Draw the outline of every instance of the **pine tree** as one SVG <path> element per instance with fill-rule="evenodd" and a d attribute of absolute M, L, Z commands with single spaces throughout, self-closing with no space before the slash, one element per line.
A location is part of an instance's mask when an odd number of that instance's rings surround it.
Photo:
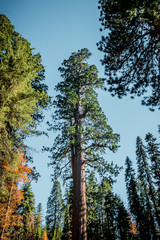
<path fill-rule="evenodd" d="M 21 226 L 19 239 L 31 240 L 35 240 L 35 235 L 34 220 L 34 216 L 35 204 L 34 195 L 31 189 L 31 183 L 29 182 L 24 185 L 23 190 L 24 197 L 19 206 L 18 210 L 19 214 L 22 218 L 21 223 L 22 221 Z"/>
<path fill-rule="evenodd" d="M 154 216 L 154 212 L 156 213 L 156 217 L 159 225 L 160 226 L 159 222 L 159 218 L 158 213 L 156 202 L 155 190 L 153 185 L 150 173 L 150 171 L 147 159 L 147 153 L 144 145 L 143 144 L 142 139 L 139 137 L 137 137 L 136 148 L 137 161 L 138 173 L 138 177 L 140 184 L 141 190 L 141 194 L 144 199 L 144 206 L 146 209 L 146 218 L 145 220 L 147 225 L 147 219 L 148 221 L 148 228 L 146 225 L 146 232 L 148 229 L 148 237 L 150 233 L 150 231 L 153 236 L 154 239 L 156 239 L 156 228 Z"/>
<path fill-rule="evenodd" d="M 160 20 L 159 16 L 160 8 L 160 0 L 146 0 L 142 1 L 138 0 L 134 1 L 130 0 L 121 0 L 117 1 L 111 0 L 99 0 L 100 15 L 100 19 L 102 26 L 102 30 L 109 30 L 104 32 L 107 36 L 102 36 L 101 40 L 98 44 L 99 49 L 105 53 L 102 63 L 105 67 L 105 72 L 107 76 L 107 82 L 110 86 L 109 90 L 113 96 L 116 95 L 121 98 L 129 93 L 131 97 L 144 95 L 142 103 L 152 108 L 156 107 L 160 108 L 160 66 L 159 47 L 160 25 Z"/>
<path fill-rule="evenodd" d="M 130 222 L 129 214 L 124 205 L 124 204 L 117 195 L 115 196 L 117 199 L 117 204 L 116 202 L 117 208 L 117 213 L 116 222 L 118 233 L 119 239 L 124 240 L 130 240 L 132 239 L 132 235 L 131 231 Z"/>
<path fill-rule="evenodd" d="M 51 193 L 48 199 L 47 206 L 46 219 L 47 231 L 49 239 L 50 240 L 52 240 L 55 234 L 55 240 L 57 235 L 57 230 L 59 235 L 59 225 L 61 225 L 62 216 L 63 212 L 62 213 L 63 208 L 63 204 L 62 197 L 61 188 L 60 184 L 58 180 L 54 180 L 53 182 L 53 186 L 51 192 Z"/>
<path fill-rule="evenodd" d="M 137 225 L 137 234 L 139 238 L 150 239 L 158 239 L 160 231 L 159 223 L 159 219 L 160 215 L 159 214 L 158 195 L 158 191 L 159 187 L 156 181 L 158 174 L 158 164 L 157 166 L 159 155 L 159 146 L 156 142 L 156 138 L 153 138 L 152 134 L 148 133 L 145 138 L 148 145 L 145 146 L 141 138 L 137 137 L 136 147 L 137 163 L 137 181 L 134 177 L 135 173 L 132 167 L 132 163 L 128 157 L 126 160 L 126 184 L 130 209 L 132 215 Z"/>
<path fill-rule="evenodd" d="M 97 77 L 97 68 L 93 65 L 86 64 L 86 60 L 90 57 L 91 53 L 86 49 L 82 49 L 76 53 L 72 53 L 68 60 L 64 60 L 63 65 L 59 69 L 64 80 L 57 84 L 56 89 L 60 94 L 56 96 L 56 100 L 54 102 L 56 109 L 54 115 L 54 119 L 60 124 L 51 126 L 51 129 L 56 129 L 62 132 L 57 136 L 53 146 L 51 149 L 53 161 L 52 164 L 56 164 L 56 173 L 61 171 L 65 165 L 68 165 L 73 178 L 73 217 L 72 221 L 73 225 L 72 236 L 72 240 L 86 239 L 86 204 L 85 181 L 85 166 L 89 165 L 99 169 L 102 172 L 108 170 L 108 165 L 101 156 L 105 151 L 106 147 L 113 151 L 117 150 L 117 145 L 119 138 L 118 134 L 113 134 L 113 131 L 108 124 L 105 116 L 101 109 L 97 100 L 97 93 L 95 92 L 95 88 L 99 88 L 103 86 L 104 80 Z M 64 163 L 68 158 L 68 162 Z"/>
<path fill-rule="evenodd" d="M 157 143 L 156 140 L 151 133 L 149 133 L 147 134 L 145 139 L 146 139 L 147 144 L 146 149 L 147 147 L 147 152 L 149 156 L 151 163 L 152 177 L 154 178 L 156 186 L 158 187 L 158 191 L 160 192 L 160 152 L 159 148 L 160 144 Z"/>
<path fill-rule="evenodd" d="M 147 143 L 146 149 L 147 147 L 147 152 L 149 156 L 151 164 L 151 178 L 155 179 L 154 180 L 155 187 L 156 191 L 154 191 L 152 195 L 155 195 L 151 198 L 153 199 L 156 215 L 156 217 L 159 223 L 160 215 L 160 179 L 160 154 L 159 145 L 160 144 L 156 143 L 156 137 L 155 139 L 151 133 L 148 133 L 145 138 Z M 155 198 L 157 199 L 155 202 Z M 159 226 L 160 228 L 160 225 Z"/>
<path fill-rule="evenodd" d="M 0 197 L 5 195 L 8 179 L 13 180 L 14 176 L 11 171 L 9 173 L 5 166 L 9 164 L 13 171 L 17 168 L 17 155 L 21 152 L 26 152 L 26 147 L 24 143 L 24 138 L 35 132 L 35 128 L 38 122 L 43 119 L 43 115 L 42 110 L 48 105 L 49 98 L 46 92 L 48 87 L 43 83 L 44 77 L 44 68 L 41 62 L 41 58 L 40 54 L 35 54 L 30 46 L 30 43 L 14 30 L 14 27 L 5 15 L 1 14 L 0 18 L 0 75 L 1 79 L 0 84 L 0 126 L 0 173 L 1 177 L 0 182 Z"/>
<path fill-rule="evenodd" d="M 115 217 L 115 199 L 113 193 L 110 191 L 108 191 L 105 197 L 105 225 L 106 225 L 104 229 L 104 239 L 108 239 L 115 240 L 116 238 L 116 227 L 114 223 Z"/>
<path fill-rule="evenodd" d="M 36 240 L 41 240 L 42 234 L 42 205 L 43 204 L 39 203 L 36 210 L 35 215 L 35 230 Z"/>
<path fill-rule="evenodd" d="M 62 234 L 60 222 L 59 222 L 58 226 L 54 231 L 53 237 L 52 240 L 61 240 L 61 234 Z"/>
<path fill-rule="evenodd" d="M 145 218 L 144 215 L 144 211 L 140 196 L 139 197 L 138 189 L 138 185 L 137 181 L 135 177 L 135 172 L 132 165 L 132 161 L 131 161 L 128 156 L 126 159 L 125 165 L 126 163 L 125 178 L 126 186 L 128 198 L 130 212 L 131 212 L 136 223 L 137 224 L 138 236 L 141 239 L 145 239 L 146 235 L 146 230 L 144 226 L 145 221 L 144 223 Z"/>
<path fill-rule="evenodd" d="M 89 175 L 88 180 L 86 184 L 87 202 L 87 236 L 88 240 L 101 239 L 99 240 L 110 239 L 122 239 L 130 240 L 132 237 L 131 231 L 129 214 L 125 207 L 123 203 L 118 196 L 113 193 L 112 185 L 108 179 L 102 179 L 101 183 L 98 183 L 93 171 Z"/>
<path fill-rule="evenodd" d="M 100 239 L 100 230 L 101 228 L 99 220 L 98 205 L 98 196 L 99 198 L 98 191 L 98 185 L 97 180 L 95 176 L 95 174 L 92 170 L 89 175 L 87 179 L 86 186 L 86 191 L 87 209 L 87 238 L 88 240 L 93 239 L 91 240 Z"/>
<path fill-rule="evenodd" d="M 70 181 L 69 188 L 69 190 L 67 187 L 66 192 L 64 198 L 64 209 L 63 211 L 64 215 L 63 220 L 64 218 L 63 225 L 62 238 L 60 239 L 65 240 L 70 240 L 72 231 L 72 216 L 73 200 L 73 181 Z"/>

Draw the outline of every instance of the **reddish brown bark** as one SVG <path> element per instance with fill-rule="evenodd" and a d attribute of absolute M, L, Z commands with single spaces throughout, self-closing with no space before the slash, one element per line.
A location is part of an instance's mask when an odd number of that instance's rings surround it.
<path fill-rule="evenodd" d="M 72 222 L 73 220 L 72 236 L 72 240 L 87 240 L 86 223 L 86 200 L 85 181 L 85 165 L 82 159 L 83 159 L 83 153 L 79 153 L 81 154 L 78 154 L 74 165 L 73 185 L 73 215 Z"/>
<path fill-rule="evenodd" d="M 72 240 L 87 240 L 87 236 L 86 217 L 86 197 L 85 176 L 85 170 L 84 155 L 83 136 L 82 132 L 83 126 L 82 110 L 81 105 L 81 100 L 80 100 L 77 113 L 76 119 L 77 127 L 76 146 L 74 146 L 74 153 L 72 153 L 72 160 L 73 180 L 73 206 L 72 227 Z"/>

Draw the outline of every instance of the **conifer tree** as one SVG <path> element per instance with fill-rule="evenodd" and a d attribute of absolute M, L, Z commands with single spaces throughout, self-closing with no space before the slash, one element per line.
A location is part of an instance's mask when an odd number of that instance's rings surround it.
<path fill-rule="evenodd" d="M 42 205 L 43 204 L 39 203 L 36 209 L 35 216 L 35 230 L 36 240 L 41 240 L 42 234 Z"/>
<path fill-rule="evenodd" d="M 117 195 L 115 196 L 117 199 L 117 204 L 116 202 L 117 207 L 117 211 L 116 222 L 118 234 L 117 234 L 119 238 L 119 239 L 124 240 L 130 240 L 132 239 L 132 235 L 131 231 L 130 222 L 129 214 L 124 205 L 124 204 Z"/>
<path fill-rule="evenodd" d="M 160 215 L 159 212 L 159 187 L 157 184 L 157 178 L 159 170 L 158 162 L 159 156 L 159 144 L 156 143 L 156 140 L 151 133 L 147 133 L 146 138 L 147 145 L 145 146 L 141 138 L 137 137 L 136 147 L 137 163 L 137 179 L 134 177 L 135 173 L 132 167 L 132 163 L 128 157 L 126 160 L 126 184 L 130 209 L 132 215 L 137 225 L 137 235 L 141 240 L 141 238 L 148 239 L 158 239 L 160 231 L 159 222 Z"/>
<path fill-rule="evenodd" d="M 116 227 L 114 223 L 115 217 L 115 199 L 113 193 L 110 191 L 109 190 L 105 197 L 105 223 L 106 227 L 104 229 L 104 239 L 109 239 L 113 240 L 116 239 Z"/>
<path fill-rule="evenodd" d="M 57 84 L 56 89 L 59 93 L 56 97 L 54 104 L 56 108 L 53 118 L 59 123 L 53 126 L 51 123 L 51 129 L 56 129 L 61 131 L 57 137 L 51 150 L 53 160 L 52 164 L 56 164 L 56 172 L 61 172 L 65 165 L 68 165 L 72 171 L 73 183 L 73 215 L 72 224 L 73 222 L 72 236 L 72 240 L 87 239 L 86 228 L 86 204 L 85 181 L 85 166 L 89 165 L 98 169 L 101 173 L 108 170 L 108 165 L 101 156 L 107 148 L 113 151 L 117 150 L 117 145 L 119 138 L 118 134 L 113 134 L 112 128 L 107 124 L 107 120 L 98 103 L 96 90 L 94 89 L 103 87 L 104 79 L 99 79 L 97 73 L 98 73 L 97 68 L 93 65 L 86 64 L 86 60 L 90 57 L 91 53 L 86 49 L 82 49 L 76 53 L 72 53 L 68 60 L 64 60 L 63 65 L 59 69 L 64 80 Z"/>
<path fill-rule="evenodd" d="M 147 152 L 149 156 L 151 164 L 151 178 L 154 179 L 155 189 L 155 190 L 153 193 L 154 196 L 152 198 L 154 203 L 156 214 L 159 223 L 160 219 L 160 146 L 156 141 L 156 137 L 155 139 L 151 133 L 148 133 L 145 139 L 147 143 L 146 149 L 147 147 Z M 158 200 L 156 201 L 155 202 L 155 197 Z M 160 229 L 160 224 L 159 227 Z"/>
<path fill-rule="evenodd" d="M 155 239 L 156 239 L 156 227 L 155 223 L 154 214 L 155 213 L 158 223 L 159 226 L 159 219 L 156 201 L 155 190 L 152 181 L 150 173 L 150 171 L 147 159 L 147 153 L 144 145 L 143 144 L 142 139 L 139 137 L 137 137 L 136 148 L 137 161 L 138 173 L 138 177 L 140 185 L 141 195 L 143 199 L 144 197 L 144 206 L 142 207 L 146 208 L 146 221 L 145 219 L 146 225 L 148 220 L 148 227 L 145 228 L 147 228 L 146 231 L 148 230 L 148 237 L 150 233 L 151 231 L 151 233 Z M 154 211 L 153 209 L 154 207 Z"/>
<path fill-rule="evenodd" d="M 61 223 L 63 211 L 63 204 L 62 197 L 61 188 L 60 184 L 58 180 L 54 180 L 53 182 L 53 186 L 51 190 L 51 193 L 48 199 L 47 206 L 46 218 L 47 232 L 49 240 L 53 240 L 51 239 L 54 238 L 56 239 L 57 235 L 57 233 L 59 234 L 60 227 L 58 226 L 61 226 Z"/>
<path fill-rule="evenodd" d="M 131 212 L 135 221 L 137 225 L 138 234 L 140 239 L 145 239 L 146 235 L 146 230 L 144 226 L 144 218 L 145 220 L 143 207 L 138 191 L 138 185 L 137 181 L 135 177 L 135 172 L 132 165 L 132 161 L 131 161 L 128 156 L 126 159 L 125 165 L 126 163 L 125 178 L 126 186 L 128 198 L 130 212 Z"/>
<path fill-rule="evenodd" d="M 24 138 L 34 132 L 35 132 L 35 128 L 38 122 L 43 119 L 43 115 L 42 110 L 47 106 L 49 99 L 47 92 L 47 86 L 43 84 L 44 78 L 44 68 L 41 62 L 41 58 L 40 54 L 35 54 L 28 41 L 15 31 L 13 25 L 11 25 L 10 20 L 5 15 L 1 14 L 0 17 L 0 73 L 1 77 L 0 86 L 0 128 L 0 173 L 1 177 L 0 182 L 0 198 L 6 191 L 7 179 L 11 178 L 11 182 L 14 177 L 12 172 L 8 172 L 5 166 L 9 164 L 13 171 L 17 168 L 17 156 L 19 152 L 26 152 L 26 147 L 24 143 Z"/>
<path fill-rule="evenodd" d="M 130 0 L 121 0 L 117 1 L 111 0 L 99 0 L 100 15 L 100 19 L 102 26 L 102 30 L 109 30 L 104 32 L 106 35 L 102 37 L 100 42 L 98 44 L 99 49 L 104 52 L 104 58 L 101 63 L 105 66 L 105 72 L 107 76 L 107 82 L 110 86 L 109 90 L 113 96 L 116 95 L 121 98 L 129 93 L 133 99 L 136 96 L 144 96 L 142 103 L 153 108 L 155 107 L 160 108 L 160 52 L 159 44 L 160 28 L 160 20 L 159 16 L 160 10 L 160 0 L 138 0 L 134 1 Z"/>
<path fill-rule="evenodd" d="M 35 238 L 34 218 L 35 203 L 34 196 L 34 195 L 31 188 L 31 183 L 29 182 L 24 185 L 23 190 L 24 197 L 19 206 L 18 211 L 20 215 L 22 218 L 21 223 L 22 221 L 20 234 L 19 238 L 21 239 L 30 240 L 34 240 Z"/>
<path fill-rule="evenodd" d="M 97 180 L 93 171 L 89 175 L 86 185 L 87 201 L 87 234 L 88 240 L 101 239 L 99 240 L 110 239 L 122 239 L 130 240 L 132 236 L 131 231 L 129 214 L 126 209 L 123 203 L 118 196 L 113 193 L 112 185 L 108 179 L 103 178 L 99 184 Z"/>
<path fill-rule="evenodd" d="M 147 133 L 149 134 L 146 134 L 146 138 L 145 139 L 147 143 L 146 149 L 147 147 L 147 152 L 149 156 L 151 163 L 151 169 L 152 177 L 154 178 L 155 184 L 157 187 L 158 192 L 160 192 L 160 152 L 159 147 L 160 149 L 160 144 L 157 143 L 156 140 L 151 133 Z"/>
<path fill-rule="evenodd" d="M 63 223 L 62 240 L 70 240 L 72 231 L 72 215 L 73 199 L 73 181 L 70 181 L 69 188 L 66 189 L 66 192 L 64 198 L 64 209 L 63 211 L 64 215 L 63 219 L 64 219 Z"/>
<path fill-rule="evenodd" d="M 62 232 L 61 230 L 61 226 L 60 221 L 57 227 L 54 231 L 53 237 L 52 240 L 61 240 L 61 236 Z"/>
<path fill-rule="evenodd" d="M 87 209 L 87 238 L 88 240 L 92 239 L 94 240 L 98 238 L 100 239 L 100 235 L 101 235 L 100 231 L 102 227 L 99 220 L 100 213 L 98 213 L 98 200 L 99 202 L 98 188 L 99 184 L 98 186 L 97 180 L 95 176 L 95 173 L 92 171 L 89 175 L 87 179 L 86 186 L 86 191 Z"/>

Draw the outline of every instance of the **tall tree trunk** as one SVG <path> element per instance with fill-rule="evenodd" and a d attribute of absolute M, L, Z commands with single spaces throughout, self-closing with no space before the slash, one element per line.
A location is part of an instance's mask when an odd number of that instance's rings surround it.
<path fill-rule="evenodd" d="M 82 120 L 81 115 L 83 114 L 82 112 L 81 101 L 81 97 L 79 98 L 80 100 L 77 109 L 76 123 L 77 125 L 77 135 L 74 159 L 73 170 L 73 206 L 72 227 L 72 240 L 87 240 L 86 218 L 86 196 L 85 177 L 85 173 L 84 152 L 84 147 L 82 142 L 83 138 L 82 130 L 83 128 Z"/>
<path fill-rule="evenodd" d="M 87 240 L 86 225 L 86 201 L 85 182 L 85 166 L 83 160 L 82 161 L 83 153 L 81 153 L 77 155 L 77 157 L 76 161 L 74 165 L 73 186 L 73 212 L 72 221 L 73 225 L 72 232 L 72 240 Z"/>

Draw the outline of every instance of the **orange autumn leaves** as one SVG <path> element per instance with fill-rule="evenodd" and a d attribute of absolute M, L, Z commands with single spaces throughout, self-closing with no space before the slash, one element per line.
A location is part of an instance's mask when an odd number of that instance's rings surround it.
<path fill-rule="evenodd" d="M 47 234 L 46 230 L 45 230 L 42 236 L 42 240 L 48 240 Z"/>
<path fill-rule="evenodd" d="M 5 195 L 0 203 L 0 239 L 1 239 L 5 240 L 10 239 L 11 232 L 14 231 L 14 228 L 20 226 L 21 222 L 21 216 L 19 215 L 17 210 L 20 203 L 24 197 L 22 187 L 23 187 L 25 183 L 29 182 L 31 180 L 30 173 L 32 173 L 33 169 L 32 168 L 28 166 L 27 161 L 24 157 L 23 154 L 18 154 L 17 159 L 17 165 L 14 169 L 8 164 L 4 164 L 4 167 L 11 177 L 8 178 L 7 184 L 5 187 L 6 191 Z"/>

